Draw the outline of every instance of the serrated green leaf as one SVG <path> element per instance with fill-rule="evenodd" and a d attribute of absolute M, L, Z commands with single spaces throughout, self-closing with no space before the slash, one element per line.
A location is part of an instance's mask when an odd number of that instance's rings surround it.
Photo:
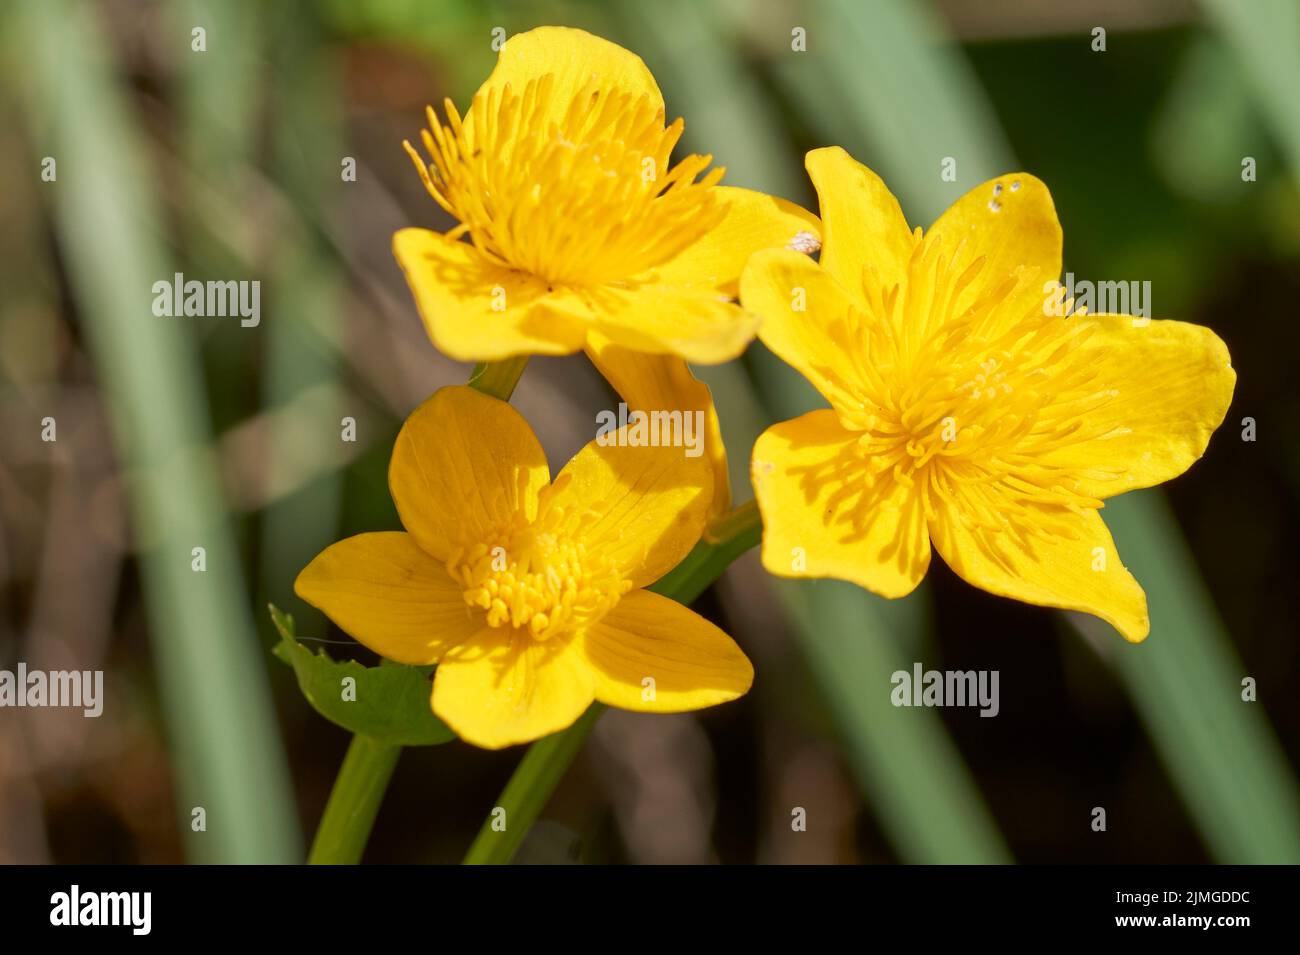
<path fill-rule="evenodd" d="M 379 667 L 366 667 L 355 661 L 337 662 L 322 652 L 314 653 L 296 640 L 293 618 L 272 604 L 268 609 L 282 641 L 273 649 L 275 655 L 293 668 L 303 695 L 317 712 L 340 727 L 383 743 L 403 746 L 436 745 L 455 739 L 455 734 L 433 714 L 430 704 L 430 677 L 434 668 L 409 666 L 386 661 Z M 355 699 L 344 699 L 344 681 L 347 677 L 355 680 Z"/>

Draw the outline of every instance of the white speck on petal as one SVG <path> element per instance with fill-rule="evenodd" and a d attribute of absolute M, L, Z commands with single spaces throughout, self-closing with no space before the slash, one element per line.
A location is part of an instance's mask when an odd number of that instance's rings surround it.
<path fill-rule="evenodd" d="M 822 246 L 817 236 L 809 231 L 798 231 L 788 244 L 786 248 L 805 254 L 811 254 L 819 251 Z"/>

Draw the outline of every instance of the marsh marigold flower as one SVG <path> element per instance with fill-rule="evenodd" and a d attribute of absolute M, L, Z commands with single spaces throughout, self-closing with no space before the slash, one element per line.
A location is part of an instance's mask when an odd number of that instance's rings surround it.
<path fill-rule="evenodd" d="M 300 573 L 294 590 L 364 645 L 390 660 L 416 665 L 437 664 L 431 698 L 432 710 L 465 740 L 488 749 L 526 742 L 569 727 L 594 700 L 629 710 L 672 713 L 709 706 L 742 696 L 753 681 L 751 664 L 730 637 L 690 609 L 644 589 L 673 567 L 692 549 L 703 531 L 712 488 L 708 464 L 675 448 L 586 445 L 552 482 L 544 452 L 526 421 L 508 404 L 465 387 L 446 387 L 414 411 L 398 435 L 390 465 L 390 489 L 405 531 L 355 535 L 327 548 Z"/>
<path fill-rule="evenodd" d="M 1199 458 L 1228 408 L 1236 379 L 1224 344 L 1211 330 L 1191 324 L 1111 315 L 1061 315 L 1057 280 L 1061 272 L 1062 234 L 1047 187 L 1026 173 L 1001 176 L 961 197 L 926 233 L 909 229 L 896 200 L 876 175 L 836 147 L 809 152 L 806 165 L 820 198 L 824 243 L 819 264 L 792 251 L 763 251 L 752 258 L 741 280 L 741 300 L 764 319 L 759 337 L 814 384 L 832 406 L 771 427 L 754 446 L 751 471 L 764 523 L 762 562 L 775 575 L 843 578 L 887 597 L 905 596 L 923 579 L 933 546 L 956 573 L 979 588 L 1026 602 L 1095 613 L 1133 642 L 1150 632 L 1145 593 L 1121 562 L 1099 512 L 1105 498 L 1172 479 Z"/>
<path fill-rule="evenodd" d="M 579 30 L 545 26 L 508 39 L 497 65 L 464 116 L 447 100 L 444 120 L 428 109 L 428 129 L 421 135 L 427 159 L 405 144 L 432 198 L 460 224 L 445 234 L 413 227 L 396 232 L 393 246 L 433 343 L 457 360 L 488 361 L 524 354 L 569 354 L 583 349 L 629 405 L 646 410 L 706 410 L 709 454 L 715 465 L 715 512 L 727 506 L 725 459 L 708 390 L 690 374 L 685 362 L 716 363 L 735 358 L 753 337 L 756 321 L 734 303 L 740 272 L 752 251 L 816 239 L 818 220 L 797 206 L 759 193 L 717 185 L 722 173 L 707 155 L 687 155 L 674 165 L 669 157 L 684 129 L 681 118 L 665 127 L 665 104 L 653 77 L 642 61 L 624 48 Z"/>

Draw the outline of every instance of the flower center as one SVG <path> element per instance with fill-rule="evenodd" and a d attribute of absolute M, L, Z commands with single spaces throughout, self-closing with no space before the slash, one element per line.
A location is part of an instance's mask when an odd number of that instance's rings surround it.
<path fill-rule="evenodd" d="M 430 194 L 461 226 L 476 246 L 505 265 L 537 275 L 552 284 L 589 286 L 629 279 L 670 260 L 720 222 L 726 212 L 711 188 L 724 174 L 720 167 L 707 172 L 712 156 L 689 155 L 672 167 L 668 159 L 684 128 L 680 118 L 665 129 L 663 113 L 648 97 L 601 89 L 593 82 L 568 104 L 553 104 L 554 76 L 548 75 L 530 81 L 521 92 L 506 86 L 478 94 L 463 122 L 450 100 L 445 102 L 447 123 L 441 123 L 430 107 L 422 141 L 433 162 L 427 164 L 409 143 L 405 144 Z"/>
<path fill-rule="evenodd" d="M 588 549 L 586 543 L 572 535 L 573 522 L 563 506 L 548 506 L 545 491 L 539 515 L 531 524 L 518 517 L 515 524 L 493 538 L 500 543 L 477 542 L 463 548 L 446 563 L 449 574 L 462 586 L 465 604 L 485 611 L 487 625 L 525 630 L 536 640 L 547 640 L 557 635 L 571 633 L 597 621 L 612 609 L 632 585 L 609 559 Z"/>
<path fill-rule="evenodd" d="M 927 514 L 933 513 L 931 496 L 951 497 L 959 485 L 969 495 L 996 483 L 1027 503 L 1061 505 L 1072 509 L 1100 507 L 1100 502 L 1067 489 L 1065 473 L 1043 460 L 1053 451 L 1103 434 L 1109 426 L 1089 423 L 1089 415 L 1116 395 L 1102 379 L 1103 367 L 1072 359 L 1093 330 L 1083 315 L 1060 317 L 1044 310 L 1040 277 L 1031 269 L 996 283 L 977 281 L 985 265 L 982 257 L 958 272 L 958 253 L 933 243 L 923 250 L 918 241 L 907 288 L 880 289 L 880 283 L 864 275 L 868 312 L 852 309 L 842 318 L 843 332 L 866 346 L 852 350 L 862 387 L 857 408 L 838 408 L 843 424 L 861 433 L 855 450 L 862 466 L 875 476 L 891 471 L 895 481 L 920 486 Z"/>

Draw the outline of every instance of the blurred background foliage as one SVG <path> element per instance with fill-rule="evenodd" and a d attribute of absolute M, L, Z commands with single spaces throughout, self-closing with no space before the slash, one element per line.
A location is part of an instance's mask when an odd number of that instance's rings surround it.
<path fill-rule="evenodd" d="M 388 247 L 392 231 L 408 224 L 447 228 L 399 147 L 445 95 L 463 107 L 496 60 L 493 39 L 545 23 L 587 27 L 645 57 L 694 150 L 713 152 L 730 181 L 816 206 L 801 165 L 805 149 L 838 143 L 886 177 L 913 223 L 923 225 L 983 178 L 1020 167 L 1048 182 L 1066 233 L 1066 269 L 1089 279 L 1152 281 L 1155 314 L 1208 324 L 1227 340 L 1239 377 L 1236 400 L 1205 459 L 1165 491 L 1128 494 L 1105 509 L 1122 554 L 1152 598 L 1153 636 L 1134 648 L 1094 621 L 1007 602 L 967 587 L 938 562 L 916 595 L 890 603 L 838 582 L 778 583 L 748 554 L 698 604 L 747 648 L 759 675 L 750 697 L 713 712 L 655 719 L 609 711 L 520 852 L 519 861 L 747 862 L 956 861 L 1097 862 L 1300 861 L 1300 686 L 1296 536 L 1300 528 L 1300 396 L 1290 364 L 1300 349 L 1300 111 L 1300 6 L 1290 0 L 913 2 L 890 0 L 583 2 L 144 0 L 14 0 L 0 8 L 0 224 L 0 668 L 105 669 L 108 704 L 98 721 L 60 710 L 0 710 L 0 861 L 297 861 L 319 817 L 348 739 L 303 702 L 289 670 L 271 657 L 270 599 L 341 659 L 368 654 L 291 595 L 295 573 L 323 545 L 346 534 L 400 526 L 386 490 L 386 463 L 400 420 L 431 391 L 468 375 L 429 346 Z M 378 820 L 366 861 L 458 861 L 519 757 L 455 744 L 405 751 Z M 741 363 L 706 370 L 727 430 L 737 500 L 748 498 L 747 449 L 762 427 L 820 403 L 804 382 L 756 344 Z M 514 399 L 558 463 L 591 438 L 595 412 L 616 400 L 583 358 L 533 360 Z M 1000 670 L 1001 715 L 891 707 L 888 674 L 916 660 L 931 668 Z M 151 283 L 180 271 L 189 279 L 261 279 L 263 322 L 153 317 Z M 339 441 L 341 417 L 357 419 L 357 443 Z M 207 548 L 208 572 L 190 572 L 195 545 Z M 43 417 L 57 419 L 58 442 L 40 441 Z M 1108 832 L 1091 831 L 1092 807 L 1107 809 Z M 1258 681 L 1259 702 L 1240 701 L 1245 676 Z M 957 159 L 957 182 L 940 180 L 942 158 Z M 1241 441 L 1242 418 L 1255 418 L 1259 440 Z M 807 810 L 807 832 L 791 831 L 792 808 Z M 207 831 L 191 831 L 193 807 L 206 808 Z M 57 180 L 41 181 L 43 158 L 56 159 Z M 1242 181 L 1243 158 L 1256 160 L 1257 180 Z"/>

